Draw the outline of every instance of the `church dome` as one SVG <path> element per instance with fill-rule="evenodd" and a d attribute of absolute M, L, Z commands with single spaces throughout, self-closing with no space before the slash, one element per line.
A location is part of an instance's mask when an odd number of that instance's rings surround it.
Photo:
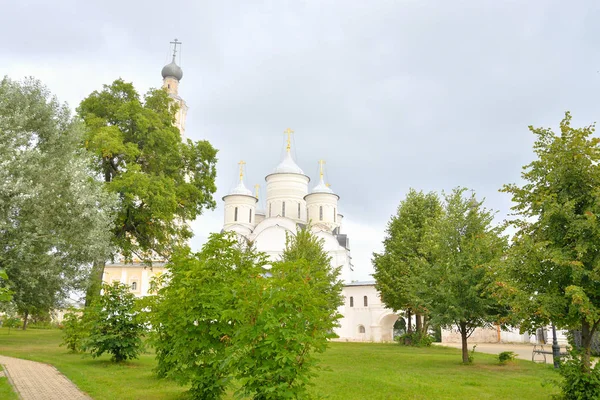
<path fill-rule="evenodd" d="M 244 183 L 241 180 L 238 185 L 236 187 L 232 189 L 228 195 L 242 195 L 253 196 L 253 194 L 249 189 L 245 187 Z"/>
<path fill-rule="evenodd" d="M 322 177 L 321 178 L 318 184 L 312 189 L 311 194 L 314 193 L 320 193 L 335 194 L 332 189 L 329 188 L 325 183 Z"/>
<path fill-rule="evenodd" d="M 288 151 L 282 162 L 273 170 L 273 173 L 288 173 L 299 174 L 304 175 L 304 173 L 300 167 L 295 163 L 291 156 L 290 152 Z"/>
<path fill-rule="evenodd" d="M 172 77 L 173 77 L 179 81 L 181 80 L 183 76 L 183 72 L 181 68 L 176 64 L 174 60 L 172 62 L 164 66 L 161 72 L 163 78 Z"/>

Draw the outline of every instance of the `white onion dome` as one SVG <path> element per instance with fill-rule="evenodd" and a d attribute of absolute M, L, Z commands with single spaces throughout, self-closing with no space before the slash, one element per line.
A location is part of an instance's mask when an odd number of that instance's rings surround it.
<path fill-rule="evenodd" d="M 253 198 L 253 193 L 247 188 L 245 186 L 243 182 L 244 181 L 240 181 L 238 185 L 234 188 L 232 189 L 228 195 L 243 195 L 252 196 Z"/>
<path fill-rule="evenodd" d="M 293 160 L 289 151 L 287 151 L 285 156 L 283 160 L 273 171 L 273 173 L 288 173 L 299 174 L 304 175 L 304 173 L 300 167 Z"/>
<path fill-rule="evenodd" d="M 332 189 L 328 187 L 325 183 L 323 179 L 323 177 L 321 177 L 319 183 L 312 189 L 311 194 L 314 193 L 320 193 L 335 194 Z"/>
<path fill-rule="evenodd" d="M 161 72 L 163 78 L 172 77 L 173 77 L 179 81 L 181 80 L 183 76 L 183 72 L 181 68 L 176 64 L 174 58 L 173 61 L 170 63 L 164 66 Z"/>

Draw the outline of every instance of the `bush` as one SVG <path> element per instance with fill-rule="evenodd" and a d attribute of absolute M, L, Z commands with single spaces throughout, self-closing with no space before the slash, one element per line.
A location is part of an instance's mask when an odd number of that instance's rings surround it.
<path fill-rule="evenodd" d="M 498 354 L 498 359 L 500 364 L 505 364 L 510 361 L 513 361 L 517 355 L 517 354 L 511 351 L 506 351 Z"/>
<path fill-rule="evenodd" d="M 85 321 L 90 324 L 89 336 L 85 339 L 82 348 L 90 351 L 93 357 L 99 357 L 105 352 L 112 354 L 112 361 L 119 362 L 137 358 L 143 349 L 142 335 L 145 330 L 137 309 L 135 296 L 130 291 L 128 285 L 116 282 L 111 285 L 103 284 L 103 292 L 86 311 Z"/>
<path fill-rule="evenodd" d="M 60 346 L 66 346 L 71 351 L 76 353 L 82 350 L 83 342 L 89 333 L 86 328 L 80 311 L 71 310 L 64 315 L 63 326 L 63 341 Z"/>
<path fill-rule="evenodd" d="M 582 362 L 578 355 L 574 353 L 572 358 L 562 362 L 559 372 L 563 379 L 559 384 L 562 394 L 562 399 L 567 400 L 591 400 L 600 398 L 600 367 L 597 365 L 590 369 L 590 374 L 585 374 L 582 369 Z"/>
<path fill-rule="evenodd" d="M 400 336 L 396 337 L 396 340 L 402 345 L 418 347 L 429 347 L 434 342 L 434 338 L 427 333 L 415 332 L 407 333 Z"/>
<path fill-rule="evenodd" d="M 8 332 L 10 333 L 10 329 L 13 328 L 15 329 L 20 327 L 22 323 L 22 319 L 16 316 L 12 315 L 5 315 L 2 319 L 2 325 L 5 327 L 9 328 Z"/>
<path fill-rule="evenodd" d="M 474 362 L 475 352 L 475 350 L 477 346 L 478 345 L 474 344 L 472 349 L 469 353 L 468 358 L 468 363 L 471 364 Z"/>

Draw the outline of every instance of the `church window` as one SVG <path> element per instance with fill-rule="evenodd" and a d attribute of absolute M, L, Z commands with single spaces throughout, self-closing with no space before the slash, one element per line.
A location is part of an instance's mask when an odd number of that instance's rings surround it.
<path fill-rule="evenodd" d="M 135 281 L 131 283 L 131 290 L 135 291 L 136 289 L 137 291 L 137 282 Z"/>
<path fill-rule="evenodd" d="M 333 213 L 333 221 L 336 222 L 336 208 L 334 208 Z"/>
<path fill-rule="evenodd" d="M 364 334 L 366 331 L 364 326 L 363 325 L 359 325 L 358 329 L 359 331 L 359 333 Z"/>
<path fill-rule="evenodd" d="M 323 218 L 323 206 L 320 206 L 319 213 L 319 218 L 322 222 Z"/>
<path fill-rule="evenodd" d="M 269 217 L 271 217 L 272 213 L 271 214 L 272 208 L 272 204 L 269 204 Z"/>
<path fill-rule="evenodd" d="M 365 295 L 363 299 L 364 303 L 364 307 L 367 307 L 368 305 L 368 297 L 366 296 Z"/>
<path fill-rule="evenodd" d="M 349 298 L 350 306 L 350 307 L 354 307 L 354 300 L 352 296 Z"/>
<path fill-rule="evenodd" d="M 302 204 L 298 203 L 298 211 L 297 209 L 298 213 L 298 217 L 300 220 L 301 216 L 301 205 Z"/>
<path fill-rule="evenodd" d="M 285 217 L 285 201 L 283 201 L 282 204 L 282 216 Z"/>
<path fill-rule="evenodd" d="M 166 85 L 168 86 L 168 89 L 170 89 L 170 84 Z"/>
<path fill-rule="evenodd" d="M 249 223 L 252 223 L 252 210 L 249 210 Z"/>
<path fill-rule="evenodd" d="M 235 207 L 234 212 L 234 221 L 237 221 L 238 217 L 238 207 Z"/>

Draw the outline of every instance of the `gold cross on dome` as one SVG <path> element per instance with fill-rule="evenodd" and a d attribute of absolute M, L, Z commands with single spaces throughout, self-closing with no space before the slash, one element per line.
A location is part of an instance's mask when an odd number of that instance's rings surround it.
<path fill-rule="evenodd" d="M 324 161 L 326 160 L 320 160 L 318 161 L 320 168 L 320 178 L 322 179 L 324 175 L 324 171 L 323 167 L 326 162 Z"/>
<path fill-rule="evenodd" d="M 246 162 L 242 160 L 238 163 L 239 167 L 239 174 L 240 182 L 244 181 L 243 180 L 243 175 L 244 177 L 243 169 Z"/>
<path fill-rule="evenodd" d="M 258 198 L 259 198 L 260 185 L 258 184 L 256 184 L 254 185 L 255 189 L 255 197 Z"/>
<path fill-rule="evenodd" d="M 287 143 L 286 150 L 289 152 L 291 148 L 291 135 L 295 132 L 289 128 L 287 128 L 284 132 L 286 135 L 287 133 Z"/>

